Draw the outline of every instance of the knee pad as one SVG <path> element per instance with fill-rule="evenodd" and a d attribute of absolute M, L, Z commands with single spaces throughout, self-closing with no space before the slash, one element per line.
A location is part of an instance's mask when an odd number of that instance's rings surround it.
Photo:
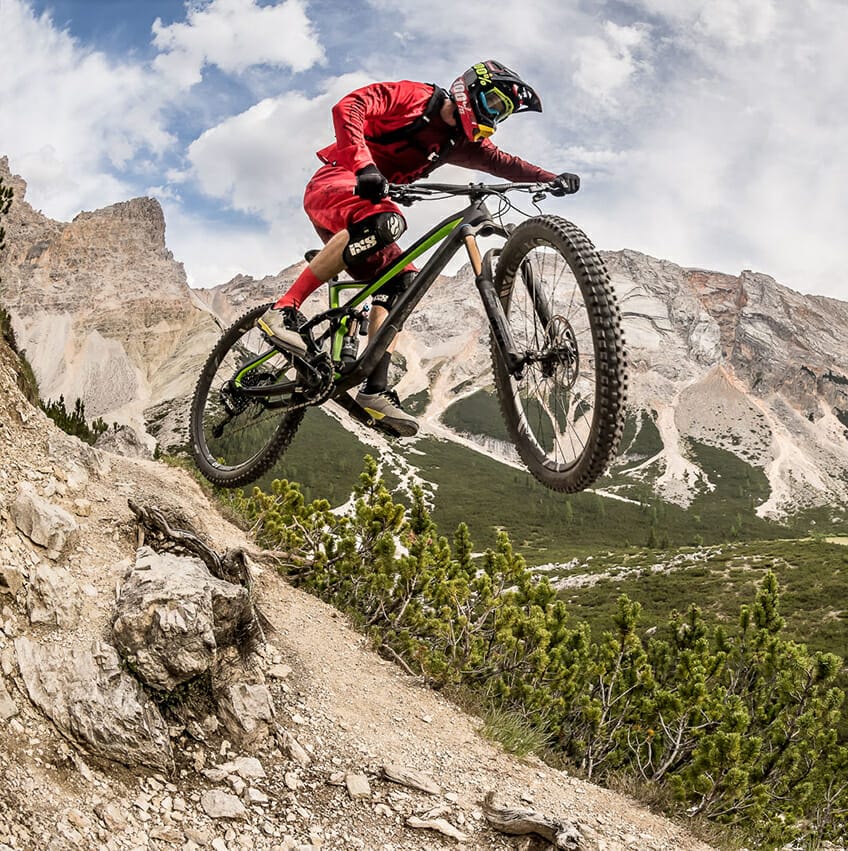
<path fill-rule="evenodd" d="M 413 271 L 406 271 L 398 275 L 373 296 L 372 300 L 373 304 L 382 306 L 389 311 L 397 299 L 411 284 L 414 279 L 417 272 Z"/>
<path fill-rule="evenodd" d="M 400 213 L 393 211 L 377 213 L 353 224 L 348 229 L 350 238 L 348 244 L 345 248 L 342 257 L 347 266 L 354 265 L 359 261 L 395 242 L 406 230 L 406 222 Z"/>

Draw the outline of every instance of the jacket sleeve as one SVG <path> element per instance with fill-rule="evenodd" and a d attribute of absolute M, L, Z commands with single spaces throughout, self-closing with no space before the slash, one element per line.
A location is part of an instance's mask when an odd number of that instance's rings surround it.
<path fill-rule="evenodd" d="M 367 120 L 374 117 L 389 118 L 395 113 L 403 114 L 407 106 L 406 102 L 409 98 L 409 86 L 404 86 L 403 82 L 393 83 L 389 82 L 372 84 L 353 91 L 341 99 L 331 110 L 336 138 L 336 159 L 339 165 L 354 172 L 374 162 L 367 146 L 365 136 L 365 125 Z"/>
<path fill-rule="evenodd" d="M 461 141 L 446 159 L 454 164 L 488 173 L 507 181 L 546 182 L 554 180 L 557 175 L 499 149 L 488 138 L 478 142 Z"/>

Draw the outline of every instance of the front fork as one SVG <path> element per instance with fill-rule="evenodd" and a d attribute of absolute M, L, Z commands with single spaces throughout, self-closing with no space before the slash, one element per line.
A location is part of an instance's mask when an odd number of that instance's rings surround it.
<path fill-rule="evenodd" d="M 492 267 L 492 258 L 498 250 L 490 249 L 482 258 L 474 230 L 466 225 L 462 233 L 464 242 L 475 277 L 475 282 L 481 298 L 496 342 L 509 372 L 517 380 L 521 380 L 527 359 L 526 354 L 519 354 L 516 350 L 515 343 L 501 302 L 495 290 Z"/>

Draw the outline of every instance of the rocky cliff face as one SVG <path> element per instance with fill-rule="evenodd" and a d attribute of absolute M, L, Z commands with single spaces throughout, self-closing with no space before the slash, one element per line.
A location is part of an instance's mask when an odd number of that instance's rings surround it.
<path fill-rule="evenodd" d="M 627 497 L 627 482 L 647 483 L 669 500 L 686 506 L 698 488 L 712 488 L 708 472 L 699 468 L 691 451 L 692 440 L 729 451 L 767 473 L 772 496 L 757 508 L 762 515 L 777 516 L 809 506 L 848 502 L 848 303 L 794 292 L 765 275 L 746 271 L 737 276 L 680 266 L 629 250 L 603 254 L 622 308 L 630 367 L 630 408 L 636 425 L 645 411 L 663 446 L 636 465 L 625 444 L 617 491 Z M 15 202 L 7 225 L 9 248 L 0 263 L 4 302 L 13 316 L 16 334 L 34 366 L 44 398 L 84 399 L 87 413 L 150 430 L 166 447 L 184 443 L 188 399 L 198 370 L 222 328 L 255 304 L 275 300 L 303 269 L 303 262 L 260 280 L 241 275 L 211 290 L 190 291 L 182 267 L 167 250 L 162 209 L 151 199 L 138 199 L 79 216 L 68 225 L 47 219 L 27 205 L 23 180 L 9 175 L 7 162 L 0 159 L 0 174 L 15 187 Z M 399 337 L 397 352 L 406 367 L 396 385 L 401 396 L 425 395 L 429 402 L 422 416 L 425 430 L 459 440 L 440 420 L 447 407 L 480 389 L 491 391 L 488 327 L 468 266 L 450 277 L 441 277 Z M 509 450 L 478 439 L 479 450 L 506 458 Z M 321 289 L 307 302 L 306 313 L 322 309 L 326 297 Z"/>
<path fill-rule="evenodd" d="M 165 244 L 165 221 L 160 205 L 150 198 L 136 199 L 93 212 L 80 213 L 71 223 L 59 223 L 44 216 L 26 203 L 26 185 L 22 178 L 11 175 L 6 158 L 0 160 L 0 175 L 14 188 L 15 198 L 6 224 L 8 248 L 0 264 L 3 303 L 11 314 L 18 345 L 25 350 L 37 376 L 43 399 L 56 399 L 62 394 L 69 403 L 82 398 L 88 415 L 126 424 L 144 433 L 146 412 L 157 403 L 185 395 L 195 382 L 198 368 L 218 332 L 213 319 L 195 298 L 187 284 L 182 264 L 176 262 Z"/>
<path fill-rule="evenodd" d="M 695 471 L 686 457 L 686 438 L 728 450 L 766 471 L 772 488 L 771 498 L 758 509 L 762 515 L 777 515 L 811 505 L 842 504 L 848 493 L 848 303 L 793 292 L 767 276 L 746 271 L 737 277 L 701 270 L 687 269 L 628 251 L 604 255 L 622 307 L 631 360 L 632 405 L 652 412 L 664 444 L 663 457 L 657 458 L 658 486 L 668 497 L 685 504 L 692 491 L 685 478 Z"/>

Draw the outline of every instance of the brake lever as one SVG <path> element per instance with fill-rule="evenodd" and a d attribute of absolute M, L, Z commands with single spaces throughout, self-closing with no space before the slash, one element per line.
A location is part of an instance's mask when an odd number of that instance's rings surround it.
<path fill-rule="evenodd" d="M 413 201 L 408 190 L 402 189 L 397 189 L 389 193 L 388 197 L 395 202 L 404 206 L 412 206 Z"/>

